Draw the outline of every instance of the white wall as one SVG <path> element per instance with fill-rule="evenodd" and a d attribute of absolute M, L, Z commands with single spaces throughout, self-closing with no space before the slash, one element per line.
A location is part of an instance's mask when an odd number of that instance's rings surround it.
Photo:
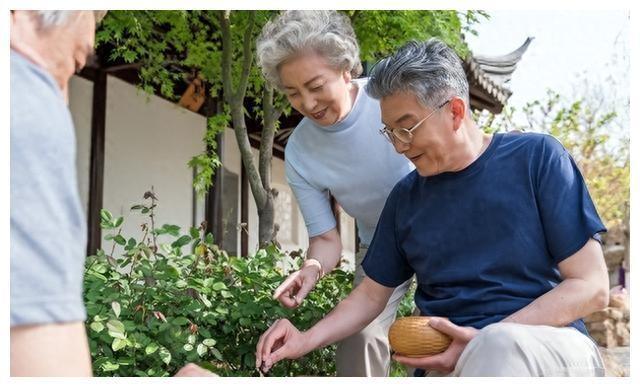
<path fill-rule="evenodd" d="M 91 131 L 92 106 L 93 92 L 93 82 L 77 76 L 73 76 L 70 81 L 69 94 L 69 104 L 76 133 L 76 143 L 77 147 L 76 160 L 78 187 L 86 218 L 88 211 L 89 189 L 90 163 Z"/>
<path fill-rule="evenodd" d="M 160 226 L 165 223 L 179 225 L 185 234 L 193 223 L 193 171 L 186 165 L 190 158 L 203 151 L 202 138 L 207 125 L 205 118 L 158 97 L 146 95 L 135 87 L 119 79 L 109 76 L 107 80 L 107 93 L 105 145 L 104 198 L 103 207 L 118 215 L 123 215 L 127 221 L 123 228 L 123 234 L 138 239 L 143 237 L 139 226 L 149 218 L 129 212 L 132 204 L 143 203 L 142 195 L 153 186 L 158 199 L 156 225 Z"/>
<path fill-rule="evenodd" d="M 223 145 L 221 148 L 222 154 L 220 159 L 222 163 L 223 177 L 222 212 L 225 233 L 234 233 L 233 237 L 225 234 L 222 238 L 231 240 L 235 236 L 235 252 L 239 255 L 241 251 L 241 233 L 246 232 L 240 228 L 241 212 L 241 158 L 235 137 L 235 132 L 231 129 L 225 129 L 223 136 Z M 226 178 L 227 174 L 232 174 L 236 176 L 235 183 Z M 230 197 L 226 192 L 237 191 L 236 197 Z M 225 241 L 225 248 L 229 250 L 227 241 Z M 235 185 L 232 190 L 231 184 Z"/>

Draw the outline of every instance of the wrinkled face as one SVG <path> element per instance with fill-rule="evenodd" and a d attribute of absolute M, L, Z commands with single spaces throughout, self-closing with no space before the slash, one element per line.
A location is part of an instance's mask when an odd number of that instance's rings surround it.
<path fill-rule="evenodd" d="M 339 122 L 351 111 L 352 103 L 350 92 L 352 88 L 350 72 L 337 70 L 330 66 L 324 58 L 314 53 L 306 53 L 295 57 L 281 64 L 279 73 L 283 90 L 293 108 L 321 126 L 328 126 Z"/>
<path fill-rule="evenodd" d="M 55 66 L 51 70 L 54 75 L 57 79 L 66 79 L 66 81 L 75 73 L 82 69 L 86 63 L 88 57 L 93 51 L 95 35 L 95 19 L 92 11 L 82 11 L 63 26 L 51 28 L 51 35 L 48 55 L 53 61 Z"/>
<path fill-rule="evenodd" d="M 446 104 L 438 110 L 423 106 L 412 93 L 396 93 L 395 94 L 382 98 L 380 102 L 383 123 L 390 129 L 399 128 L 412 128 L 427 116 L 430 117 L 412 130 L 413 138 L 410 144 L 405 144 L 400 141 L 395 141 L 388 146 L 394 146 L 397 152 L 405 155 L 415 166 L 420 176 L 428 176 L 438 172 L 438 166 L 435 161 L 440 159 L 444 156 L 454 143 L 455 131 L 453 127 L 447 120 L 450 104 Z M 446 101 L 439 101 L 439 104 Z"/>

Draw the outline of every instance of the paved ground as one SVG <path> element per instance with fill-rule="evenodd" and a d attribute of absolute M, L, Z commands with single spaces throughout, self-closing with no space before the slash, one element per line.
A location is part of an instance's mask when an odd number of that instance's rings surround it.
<path fill-rule="evenodd" d="M 619 347 L 611 348 L 607 349 L 607 353 L 613 357 L 617 364 L 620 368 L 620 370 L 616 370 L 617 375 L 611 375 L 614 376 L 630 376 L 630 349 L 629 345 L 624 347 Z M 618 374 L 622 372 L 622 375 Z"/>

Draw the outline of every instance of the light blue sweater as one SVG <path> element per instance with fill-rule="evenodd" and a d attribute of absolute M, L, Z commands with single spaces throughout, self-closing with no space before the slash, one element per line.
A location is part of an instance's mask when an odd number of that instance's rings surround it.
<path fill-rule="evenodd" d="M 356 219 L 361 243 L 368 245 L 371 240 L 381 212 L 390 191 L 399 180 L 414 169 L 413 164 L 402 155 L 397 153 L 394 148 L 378 131 L 382 126 L 379 102 L 367 95 L 364 89 L 367 79 L 353 80 L 358 87 L 358 93 L 353 109 L 341 122 L 325 127 L 320 126 L 308 118 L 304 118 L 295 129 L 289 140 L 285 150 L 285 164 L 287 180 L 295 195 L 306 223 L 309 237 L 320 235 L 337 226 L 330 204 L 329 193 L 333 195 L 337 201 L 348 214 Z"/>

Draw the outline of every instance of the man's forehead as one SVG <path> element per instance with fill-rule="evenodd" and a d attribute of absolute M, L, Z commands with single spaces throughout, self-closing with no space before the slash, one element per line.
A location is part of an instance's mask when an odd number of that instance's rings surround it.
<path fill-rule="evenodd" d="M 417 99 L 414 94 L 406 92 L 397 93 L 381 98 L 380 103 L 382 120 L 387 124 L 392 124 L 397 123 L 409 118 L 416 116 L 416 110 L 421 106 L 417 103 Z"/>

